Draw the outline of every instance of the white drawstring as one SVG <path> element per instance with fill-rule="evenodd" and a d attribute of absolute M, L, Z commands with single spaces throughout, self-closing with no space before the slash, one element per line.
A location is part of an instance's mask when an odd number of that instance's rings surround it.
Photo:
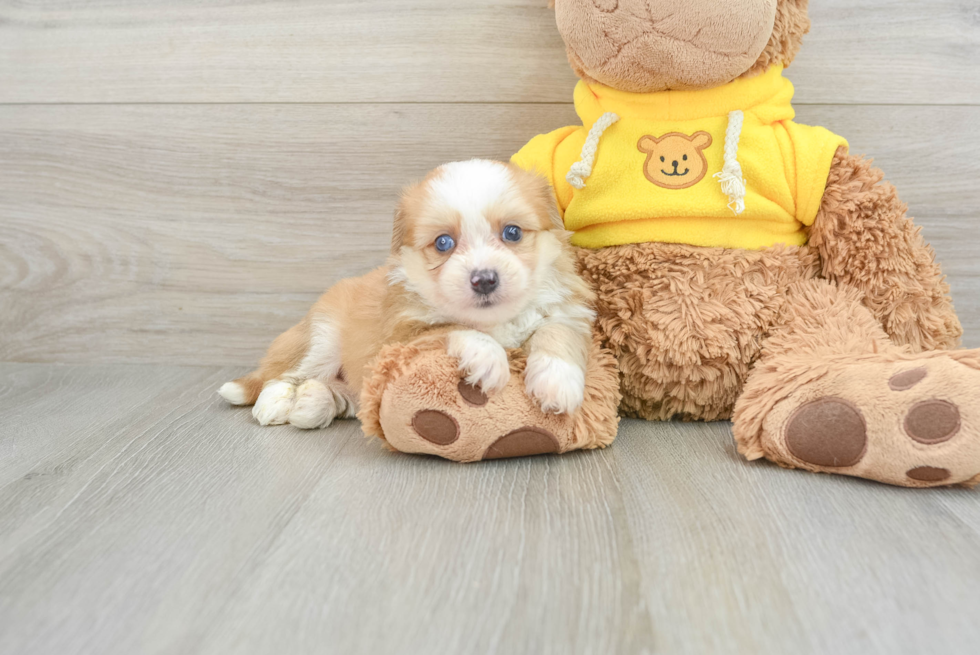
<path fill-rule="evenodd" d="M 743 177 L 743 172 L 738 159 L 738 148 L 744 120 L 744 115 L 741 110 L 730 111 L 724 147 L 724 164 L 722 172 L 716 173 L 713 177 L 718 178 L 723 192 L 729 199 L 728 207 L 738 216 L 745 211 L 746 181 Z"/>
<path fill-rule="evenodd" d="M 599 141 L 604 132 L 613 124 L 617 122 L 620 118 L 617 114 L 609 112 L 602 115 L 593 125 L 582 148 L 580 160 L 571 166 L 566 179 L 571 186 L 577 189 L 585 189 L 585 179 L 591 175 Z"/>

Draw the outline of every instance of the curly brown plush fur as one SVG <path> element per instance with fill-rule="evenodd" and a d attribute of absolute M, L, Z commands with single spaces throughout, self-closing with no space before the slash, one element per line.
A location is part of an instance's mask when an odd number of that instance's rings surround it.
<path fill-rule="evenodd" d="M 809 245 L 820 253 L 821 277 L 860 290 L 865 304 L 879 321 L 894 342 L 911 346 L 916 351 L 954 348 L 959 344 L 962 328 L 951 303 L 948 286 L 935 259 L 934 252 L 921 236 L 921 232 L 906 215 L 907 206 L 900 200 L 894 186 L 883 181 L 884 174 L 867 159 L 847 154 L 842 148 L 835 157 L 820 212 L 810 232 Z"/>
<path fill-rule="evenodd" d="M 688 419 L 716 420 L 729 418 L 751 367 L 760 354 L 763 339 L 777 320 L 788 288 L 794 283 L 817 275 L 817 256 L 806 248 L 779 248 L 762 251 L 710 249 L 684 245 L 648 243 L 578 251 L 581 274 L 595 286 L 598 295 L 597 328 L 619 361 L 622 375 L 623 411 L 628 416 L 660 421 L 676 416 Z"/>

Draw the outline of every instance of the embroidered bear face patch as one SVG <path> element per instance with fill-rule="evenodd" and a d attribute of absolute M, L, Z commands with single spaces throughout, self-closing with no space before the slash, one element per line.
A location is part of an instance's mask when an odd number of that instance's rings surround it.
<path fill-rule="evenodd" d="M 637 144 L 639 151 L 648 155 L 644 167 L 644 174 L 649 181 L 662 188 L 676 190 L 688 188 L 698 183 L 705 177 L 708 167 L 706 158 L 703 151 L 712 144 L 712 137 L 708 132 L 700 131 L 690 136 L 676 132 L 666 134 L 660 137 L 643 136 Z"/>

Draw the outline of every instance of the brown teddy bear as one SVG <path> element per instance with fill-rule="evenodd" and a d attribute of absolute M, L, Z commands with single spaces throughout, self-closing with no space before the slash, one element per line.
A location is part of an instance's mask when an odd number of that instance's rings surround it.
<path fill-rule="evenodd" d="M 934 254 L 908 216 L 894 189 L 868 160 L 849 154 L 846 140 L 824 129 L 794 123 L 793 86 L 783 75 L 809 28 L 806 0 L 557 0 L 556 19 L 579 82 L 574 101 L 583 123 L 534 138 L 513 161 L 548 178 L 579 255 L 580 270 L 598 293 L 596 339 L 587 401 L 576 417 L 543 416 L 523 392 L 518 374 L 506 391 L 492 398 L 468 399 L 455 367 L 438 343 L 388 348 L 380 357 L 362 397 L 365 431 L 385 437 L 397 449 L 468 460 L 603 446 L 614 438 L 616 401 L 623 415 L 648 419 L 731 420 L 739 451 L 750 460 L 765 457 L 785 467 L 856 476 L 904 486 L 974 485 L 980 480 L 980 351 L 955 350 L 962 332 Z M 452 442 L 442 445 L 424 435 L 437 423 Z M 610 352 L 618 365 L 620 399 L 614 387 Z"/>

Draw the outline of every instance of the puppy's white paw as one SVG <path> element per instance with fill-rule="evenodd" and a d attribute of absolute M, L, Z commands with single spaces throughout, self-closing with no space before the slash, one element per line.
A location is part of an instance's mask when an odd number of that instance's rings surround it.
<path fill-rule="evenodd" d="M 261 392 L 252 410 L 253 417 L 262 425 L 278 425 L 286 423 L 295 398 L 295 388 L 293 384 L 279 380 L 274 380 L 267 383 Z"/>
<path fill-rule="evenodd" d="M 338 409 L 334 394 L 328 387 L 318 380 L 311 379 L 304 382 L 296 388 L 295 401 L 288 415 L 289 423 L 299 428 L 306 429 L 315 429 L 328 426 L 337 415 Z"/>
<path fill-rule="evenodd" d="M 488 335 L 474 330 L 465 330 L 450 333 L 448 341 L 448 354 L 459 360 L 459 369 L 464 375 L 467 383 L 478 386 L 487 393 L 500 391 L 506 386 L 510 378 L 510 369 L 506 351 L 497 341 Z"/>
<path fill-rule="evenodd" d="M 220 396 L 230 404 L 238 406 L 245 405 L 246 403 L 245 389 L 239 384 L 235 382 L 227 382 L 219 388 L 218 392 Z"/>
<path fill-rule="evenodd" d="M 532 352 L 527 361 L 524 377 L 526 394 L 538 402 L 544 412 L 557 414 L 570 413 L 579 408 L 583 403 L 585 387 L 585 372 L 581 367 L 565 360 L 548 355 Z"/>

